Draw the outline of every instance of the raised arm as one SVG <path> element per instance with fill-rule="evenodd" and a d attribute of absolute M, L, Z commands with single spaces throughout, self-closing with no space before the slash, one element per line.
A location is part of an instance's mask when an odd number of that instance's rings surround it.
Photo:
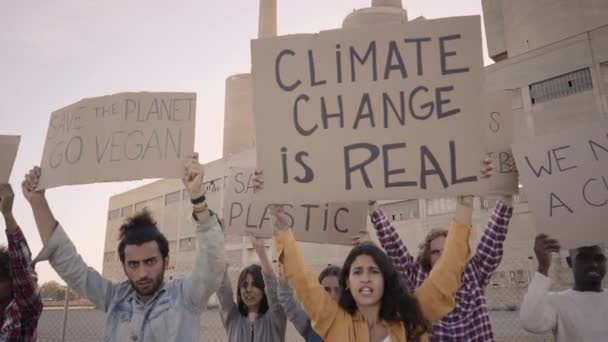
<path fill-rule="evenodd" d="M 557 312 L 551 305 L 549 301 L 549 291 L 551 284 L 548 274 L 551 262 L 551 253 L 558 253 L 560 249 L 558 241 L 550 238 L 546 235 L 542 234 L 536 237 L 534 250 L 539 264 L 537 273 L 534 276 L 528 288 L 528 291 L 524 297 L 520 310 L 520 317 L 521 323 L 524 329 L 529 332 L 539 334 L 545 333 L 554 330 L 557 326 Z"/>
<path fill-rule="evenodd" d="M 28 244 L 13 215 L 12 209 L 14 198 L 14 193 L 10 185 L 6 184 L 0 184 L 0 211 L 3 215 L 6 226 L 6 234 L 8 242 L 8 252 L 10 265 L 10 269 L 12 274 L 12 287 L 15 300 L 22 317 L 31 322 L 37 322 L 41 314 L 43 307 L 37 282 L 37 276 L 31 264 L 31 253 Z"/>
<path fill-rule="evenodd" d="M 401 239 L 392 222 L 385 215 L 378 205 L 376 201 L 370 201 L 369 206 L 370 217 L 380 243 L 401 276 L 405 281 L 411 292 L 416 288 L 416 281 L 417 275 L 420 270 L 420 266 L 409 252 L 407 248 Z"/>
<path fill-rule="evenodd" d="M 319 283 L 312 271 L 305 266 L 301 256 L 297 248 L 295 239 L 291 229 L 277 231 L 275 235 L 275 244 L 279 258 L 279 262 L 283 264 L 284 273 L 287 280 L 291 287 L 295 290 L 297 297 L 312 321 L 315 331 L 324 339 L 328 338 L 327 334 L 335 319 L 339 316 L 340 310 L 336 302 L 332 300 L 330 296 Z"/>
<path fill-rule="evenodd" d="M 224 234 L 219 220 L 216 214 L 209 210 L 206 200 L 203 186 L 204 172 L 202 165 L 198 161 L 198 153 L 193 153 L 186 161 L 182 180 L 191 197 L 191 201 L 193 205 L 193 213 L 198 247 L 193 269 L 184 279 L 183 288 L 185 303 L 193 312 L 200 312 L 205 309 L 210 296 L 218 289 L 221 283 L 225 265 L 224 256 Z"/>
<path fill-rule="evenodd" d="M 289 284 L 295 291 L 304 309 L 311 319 L 314 329 L 322 339 L 326 339 L 330 328 L 341 312 L 341 310 L 336 303 L 319 283 L 315 275 L 304 264 L 301 254 L 299 253 L 293 233 L 289 227 L 288 218 L 286 214 L 281 206 L 272 206 L 271 211 L 273 216 L 274 234 L 274 239 L 277 259 L 282 266 L 282 271 L 285 278 Z M 254 187 L 256 192 L 262 191 L 264 182 L 262 172 L 256 169 L 254 180 Z"/>
<path fill-rule="evenodd" d="M 226 329 L 231 315 L 237 314 L 236 310 L 237 310 L 233 295 L 233 291 L 231 285 L 231 283 L 228 272 L 228 265 L 226 265 L 225 271 L 222 280 L 221 284 L 216 293 L 217 295 L 220 307 L 220 314 L 222 322 Z"/>
<path fill-rule="evenodd" d="M 461 285 L 462 274 L 470 258 L 469 238 L 471 233 L 473 206 L 473 196 L 463 196 L 458 198 L 458 203 L 454 217 L 447 236 L 443 253 L 432 269 L 428 277 L 418 289 L 414 292 L 420 303 L 422 312 L 426 320 L 431 324 L 441 319 L 455 308 L 456 302 L 454 296 Z M 486 159 L 481 170 L 481 178 L 489 178 L 493 173 L 493 167 L 490 160 Z"/>
<path fill-rule="evenodd" d="M 278 297 L 279 301 L 287 317 L 292 323 L 300 335 L 304 337 L 310 327 L 310 321 L 306 313 L 298 302 L 292 289 L 289 285 L 286 280 L 281 279 L 279 280 Z"/>
<path fill-rule="evenodd" d="M 77 252 L 75 247 L 61 227 L 54 218 L 45 196 L 44 190 L 36 190 L 41 173 L 40 167 L 36 167 L 31 170 L 22 184 L 22 188 L 24 195 L 31 205 L 36 223 L 44 246 L 39 255 L 35 258 L 34 262 L 49 260 L 50 264 L 63 280 L 74 290 L 94 303 L 101 310 L 106 311 L 116 288 L 112 282 L 104 278 L 96 271 L 88 266 Z"/>
<path fill-rule="evenodd" d="M 471 230 L 472 204 L 473 198 L 471 197 L 459 198 L 459 203 L 457 207 L 455 216 L 448 233 L 443 253 L 431 271 L 427 279 L 415 291 L 415 295 L 420 303 L 422 312 L 426 320 L 431 324 L 439 320 L 453 310 L 456 304 L 454 297 L 456 291 L 460 288 L 462 274 L 470 256 L 470 250 L 468 242 Z"/>
<path fill-rule="evenodd" d="M 471 259 L 470 263 L 475 267 L 476 274 L 481 287 L 486 287 L 489 283 L 492 273 L 499 267 L 503 254 L 503 245 L 507 235 L 508 226 L 513 213 L 512 200 L 512 196 L 502 196 L 497 203 L 478 244 L 475 253 Z"/>
<path fill-rule="evenodd" d="M 262 269 L 262 274 L 265 285 L 265 291 L 268 302 L 269 308 L 277 320 L 283 320 L 282 324 L 284 325 L 286 321 L 285 315 L 278 299 L 278 281 L 276 275 L 273 270 L 271 262 L 267 252 L 264 239 L 250 235 L 250 239 L 254 249 L 260 261 Z M 280 321 L 275 323 L 281 323 Z"/>

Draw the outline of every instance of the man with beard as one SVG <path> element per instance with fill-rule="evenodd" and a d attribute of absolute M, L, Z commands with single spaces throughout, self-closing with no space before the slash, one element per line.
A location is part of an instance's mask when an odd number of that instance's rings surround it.
<path fill-rule="evenodd" d="M 55 219 L 49 207 L 43 190 L 36 191 L 41 172 L 37 167 L 31 170 L 22 185 L 25 196 L 31 205 L 44 247 L 36 261 L 49 260 L 55 270 L 69 286 L 95 304 L 97 308 L 106 312 L 104 341 L 150 341 L 154 342 L 201 341 L 201 315 L 211 294 L 218 289 L 224 268 L 224 241 L 222 229 L 217 217 L 207 206 L 203 186 L 203 169 L 194 153 L 187 161 L 184 168 L 183 182 L 191 198 L 198 250 L 193 270 L 183 278 L 165 282 L 164 272 L 169 262 L 169 248 L 167 240 L 149 214 L 145 212 L 127 220 L 120 230 L 119 255 L 128 281 L 116 284 L 104 278 L 96 271 L 86 265 L 63 229 Z"/>
<path fill-rule="evenodd" d="M 574 279 L 574 288 L 561 292 L 549 292 L 551 282 L 548 273 L 551 263 L 551 252 L 558 253 L 560 249 L 559 241 L 542 234 L 536 237 L 534 249 L 538 262 L 538 270 L 528 288 L 528 292 L 524 298 L 520 312 L 520 318 L 524 329 L 532 333 L 540 334 L 553 332 L 556 342 L 568 342 L 572 341 L 589 342 L 607 341 L 608 333 L 608 290 L 602 288 L 602 281 L 606 273 L 606 250 L 598 246 L 586 246 L 570 250 L 567 261 L 572 270 Z"/>

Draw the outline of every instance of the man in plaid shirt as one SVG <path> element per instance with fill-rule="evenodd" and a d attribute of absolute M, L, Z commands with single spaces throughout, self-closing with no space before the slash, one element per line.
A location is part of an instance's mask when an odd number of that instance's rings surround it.
<path fill-rule="evenodd" d="M 484 289 L 489 283 L 492 274 L 500 264 L 503 253 L 503 243 L 507 234 L 507 228 L 512 215 L 512 201 L 510 196 L 503 196 L 498 202 L 477 247 L 462 276 L 462 285 L 455 297 L 457 305 L 453 311 L 433 326 L 430 335 L 430 341 L 461 341 L 465 342 L 484 341 L 494 341 L 493 334 L 485 299 Z M 374 201 L 370 205 L 370 216 L 380 242 L 411 291 L 422 284 L 429 274 L 434 264 L 441 255 L 447 234 L 447 230 L 434 230 L 429 233 L 421 246 L 417 260 L 410 254 L 391 222 L 378 207 Z"/>
<path fill-rule="evenodd" d="M 6 184 L 0 184 L 0 210 L 5 220 L 8 249 L 0 248 L 0 341 L 11 341 L 27 342 L 36 340 L 36 332 L 38 321 L 43 307 L 37 282 L 37 278 L 31 263 L 31 254 L 26 240 L 15 220 L 12 213 L 14 194 L 10 185 Z"/>

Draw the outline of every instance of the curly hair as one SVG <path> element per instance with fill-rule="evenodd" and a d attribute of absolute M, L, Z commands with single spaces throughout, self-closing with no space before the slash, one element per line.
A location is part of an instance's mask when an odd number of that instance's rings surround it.
<path fill-rule="evenodd" d="M 384 251 L 374 244 L 370 242 L 365 242 L 352 249 L 346 259 L 339 277 L 339 285 L 342 290 L 338 303 L 341 308 L 352 315 L 357 311 L 357 305 L 350 291 L 345 290 L 347 286 L 346 282 L 349 276 L 351 267 L 356 258 L 361 255 L 366 255 L 371 257 L 379 268 L 384 280 L 384 291 L 381 299 L 379 316 L 381 320 L 386 321 L 401 322 L 404 326 L 407 336 L 407 341 L 412 342 L 419 341 L 422 334 L 429 330 L 429 324 L 423 317 L 420 306 L 417 299 L 407 291 L 399 280 L 399 276 L 391 261 Z"/>
<path fill-rule="evenodd" d="M 167 258 L 169 254 L 169 245 L 168 241 L 158 228 L 157 224 L 148 210 L 144 209 L 142 212 L 127 219 L 120 228 L 118 251 L 120 260 L 124 265 L 125 259 L 125 249 L 127 245 L 135 245 L 139 246 L 147 242 L 156 241 L 158 245 L 161 254 L 163 258 Z"/>
<path fill-rule="evenodd" d="M 439 237 L 447 237 L 448 231 L 444 229 L 439 228 L 435 228 L 430 231 L 425 238 L 423 242 L 419 245 L 419 249 L 417 257 L 417 261 L 427 273 L 430 271 L 432 267 L 430 257 L 431 252 L 430 245 L 432 241 Z"/>

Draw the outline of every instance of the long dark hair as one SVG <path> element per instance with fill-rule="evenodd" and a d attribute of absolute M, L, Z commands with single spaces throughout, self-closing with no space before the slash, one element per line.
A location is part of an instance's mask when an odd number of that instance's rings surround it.
<path fill-rule="evenodd" d="M 403 323 L 407 336 L 407 341 L 418 341 L 421 335 L 428 330 L 428 322 L 424 319 L 417 299 L 410 294 L 403 286 L 399 279 L 397 272 L 387 255 L 377 246 L 370 242 L 365 242 L 353 248 L 347 257 L 343 266 L 339 279 L 339 283 L 342 291 L 338 302 L 339 306 L 349 313 L 354 314 L 357 310 L 357 305 L 351 293 L 346 289 L 351 267 L 356 258 L 361 255 L 366 255 L 371 257 L 380 269 L 384 280 L 384 291 L 381 301 L 379 316 L 382 321 L 399 321 Z"/>
<path fill-rule="evenodd" d="M 262 270 L 261 266 L 256 264 L 252 264 L 241 271 L 240 276 L 239 274 L 237 285 L 237 305 L 239 313 L 244 316 L 247 316 L 249 312 L 248 308 L 243 301 L 241 295 L 241 285 L 245 280 L 247 275 L 251 274 L 253 280 L 254 286 L 262 291 L 263 295 L 259 310 L 259 315 L 265 314 L 269 309 L 267 297 L 265 291 L 265 283 L 262 274 Z"/>

